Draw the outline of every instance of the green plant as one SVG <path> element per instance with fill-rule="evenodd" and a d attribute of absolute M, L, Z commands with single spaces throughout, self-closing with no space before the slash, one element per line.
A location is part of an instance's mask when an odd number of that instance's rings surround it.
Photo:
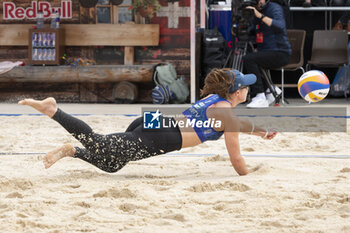
<path fill-rule="evenodd" d="M 137 13 L 144 17 L 153 18 L 154 13 L 160 10 L 161 6 L 158 0 L 133 0 L 133 2 L 131 8 L 132 9 Z"/>

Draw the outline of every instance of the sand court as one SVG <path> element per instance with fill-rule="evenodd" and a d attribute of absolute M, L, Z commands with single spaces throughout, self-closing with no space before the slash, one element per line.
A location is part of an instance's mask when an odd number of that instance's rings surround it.
<path fill-rule="evenodd" d="M 42 160 L 45 153 L 65 143 L 71 143 L 76 146 L 81 145 L 57 123 L 27 107 L 3 103 L 0 107 L 0 121 L 1 125 L 0 138 L 0 223 L 4 232 L 197 232 L 350 232 L 350 135 L 345 132 L 280 133 L 274 140 L 270 141 L 244 134 L 240 136 L 241 148 L 248 166 L 256 171 L 240 178 L 234 170 L 229 160 L 223 139 L 168 154 L 130 163 L 117 173 L 111 174 L 99 170 L 93 166 L 78 159 L 64 158 L 45 171 Z M 60 105 L 61 109 L 69 113 L 73 113 L 86 122 L 97 132 L 106 134 L 125 130 L 128 125 L 140 112 L 140 105 Z M 348 133 L 350 128 L 347 124 Z"/>

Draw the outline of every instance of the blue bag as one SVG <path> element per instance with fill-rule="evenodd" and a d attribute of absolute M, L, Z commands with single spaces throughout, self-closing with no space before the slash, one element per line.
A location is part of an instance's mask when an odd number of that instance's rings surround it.
<path fill-rule="evenodd" d="M 337 72 L 333 81 L 330 91 L 330 95 L 335 96 L 345 96 L 345 97 L 349 96 L 350 92 L 350 68 L 349 64 L 345 67 L 340 67 Z M 350 43 L 349 41 L 348 47 L 349 61 L 350 59 Z M 346 77 L 345 75 L 346 72 Z"/>
<path fill-rule="evenodd" d="M 176 69 L 169 63 L 160 63 L 155 66 L 154 69 L 153 81 L 156 86 L 152 91 L 152 95 L 153 103 L 157 104 L 178 103 L 184 103 L 189 95 L 189 90 L 188 85 L 184 77 L 177 78 Z"/>

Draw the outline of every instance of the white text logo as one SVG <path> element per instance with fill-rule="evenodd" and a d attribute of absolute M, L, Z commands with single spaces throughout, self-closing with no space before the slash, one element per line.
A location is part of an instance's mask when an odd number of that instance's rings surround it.
<path fill-rule="evenodd" d="M 20 7 L 16 7 L 15 3 L 11 2 L 3 2 L 3 19 L 6 20 L 19 20 L 27 18 L 28 19 L 36 19 L 37 15 L 37 12 L 43 12 L 44 16 L 44 18 L 50 18 L 51 14 L 56 12 L 56 10 L 59 14 L 61 19 L 71 19 L 72 17 L 72 2 L 70 1 L 61 1 L 61 6 L 59 7 L 51 7 L 51 4 L 48 2 L 40 1 L 42 2 L 32 1 L 31 6 L 25 9 L 26 8 Z"/>

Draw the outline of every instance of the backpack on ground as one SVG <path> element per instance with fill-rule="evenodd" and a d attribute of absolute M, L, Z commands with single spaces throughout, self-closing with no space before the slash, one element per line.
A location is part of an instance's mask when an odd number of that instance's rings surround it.
<path fill-rule="evenodd" d="M 154 66 L 153 71 L 153 81 L 156 86 L 152 91 L 152 99 L 154 104 L 180 103 L 184 103 L 187 99 L 189 95 L 189 88 L 184 76 L 181 76 L 179 79 L 177 76 L 176 71 L 173 65 L 169 63 L 161 63 Z"/>
<path fill-rule="evenodd" d="M 336 74 L 330 89 L 330 95 L 335 96 L 346 96 L 346 97 L 350 95 L 350 65 L 348 64 L 347 66 L 338 68 L 338 70 Z M 348 44 L 348 54 L 350 60 L 350 41 Z M 346 74 L 345 76 L 345 72 L 346 70 Z"/>
<path fill-rule="evenodd" d="M 334 80 L 331 87 L 329 94 L 333 96 L 349 96 L 350 92 L 350 82 L 349 84 L 350 76 L 350 69 L 348 64 L 344 69 L 344 67 L 340 67 L 338 70 L 337 74 L 335 75 Z M 347 73 L 345 77 L 345 75 L 345 68 Z"/>
<path fill-rule="evenodd" d="M 203 32 L 202 42 L 201 61 L 201 76 L 203 81 L 207 74 L 214 68 L 221 68 L 224 66 L 227 55 L 227 51 L 225 39 L 219 31 L 217 27 L 213 29 L 205 29 Z"/>
<path fill-rule="evenodd" d="M 348 64 L 346 67 L 340 67 L 337 72 L 330 89 L 330 95 L 333 96 L 337 97 L 340 96 L 349 96 L 350 94 L 350 68 Z M 346 76 L 345 73 L 345 69 L 346 71 Z"/>

